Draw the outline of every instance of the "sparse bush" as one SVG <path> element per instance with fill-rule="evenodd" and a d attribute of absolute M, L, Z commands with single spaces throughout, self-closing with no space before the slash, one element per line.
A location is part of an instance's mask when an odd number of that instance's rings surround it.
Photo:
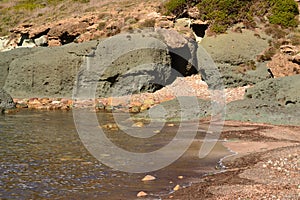
<path fill-rule="evenodd" d="M 262 54 L 257 56 L 257 61 L 259 62 L 268 61 L 272 59 L 272 57 L 276 54 L 278 50 L 274 47 L 272 47 L 274 46 L 270 47 L 263 52 Z"/>
<path fill-rule="evenodd" d="M 100 22 L 98 25 L 97 29 L 99 30 L 103 30 L 105 28 L 106 24 L 105 22 Z"/>
<path fill-rule="evenodd" d="M 244 63 L 239 65 L 237 69 L 238 72 L 242 73 L 246 73 L 248 71 L 252 70 L 256 70 L 257 67 L 256 66 L 254 61 L 252 60 L 250 61 L 248 61 Z"/>
<path fill-rule="evenodd" d="M 155 25 L 155 21 L 156 23 L 155 19 L 146 19 L 145 21 L 141 23 L 139 27 L 142 28 L 150 27 L 154 27 Z"/>
<path fill-rule="evenodd" d="M 299 40 L 300 36 L 300 33 L 299 32 L 295 32 L 295 33 L 291 35 L 288 37 L 290 40 L 292 45 L 300 45 L 300 38 Z"/>
<path fill-rule="evenodd" d="M 279 27 L 279 25 L 272 25 L 268 26 L 265 30 L 265 33 L 271 36 L 276 39 L 283 38 L 286 36 L 287 32 Z"/>
<path fill-rule="evenodd" d="M 133 17 L 127 17 L 124 19 L 125 23 L 125 24 L 130 25 L 130 24 L 134 24 L 138 22 L 138 19 Z"/>

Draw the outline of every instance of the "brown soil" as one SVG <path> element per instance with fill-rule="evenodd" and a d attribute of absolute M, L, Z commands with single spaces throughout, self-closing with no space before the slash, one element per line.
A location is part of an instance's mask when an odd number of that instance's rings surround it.
<path fill-rule="evenodd" d="M 227 167 L 223 172 L 201 178 L 198 183 L 193 184 L 191 187 L 185 188 L 165 197 L 164 199 L 192 200 L 209 199 L 289 199 L 300 199 L 300 164 L 299 160 L 300 150 L 300 127 L 284 126 L 277 126 L 261 124 L 255 124 L 231 121 L 226 123 L 222 134 L 222 138 L 227 140 L 224 145 L 238 154 L 224 159 L 223 164 Z"/>

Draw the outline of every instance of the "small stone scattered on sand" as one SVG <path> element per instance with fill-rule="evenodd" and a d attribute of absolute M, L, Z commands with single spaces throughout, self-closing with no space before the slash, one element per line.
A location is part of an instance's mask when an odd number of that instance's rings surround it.
<path fill-rule="evenodd" d="M 144 123 L 142 122 L 137 122 L 133 124 L 132 127 L 140 127 L 138 128 L 144 127 Z"/>
<path fill-rule="evenodd" d="M 180 185 L 176 185 L 173 189 L 175 191 L 177 191 L 181 188 Z"/>
<path fill-rule="evenodd" d="M 147 175 L 141 180 L 144 181 L 152 181 L 156 179 L 157 178 L 151 175 Z"/>
<path fill-rule="evenodd" d="M 142 191 L 140 191 L 137 195 L 137 197 L 144 197 L 148 195 L 146 192 Z"/>

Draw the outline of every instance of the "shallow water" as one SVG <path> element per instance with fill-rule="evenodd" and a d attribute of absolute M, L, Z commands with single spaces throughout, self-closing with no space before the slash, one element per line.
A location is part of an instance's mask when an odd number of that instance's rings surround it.
<path fill-rule="evenodd" d="M 204 159 L 200 160 L 197 156 L 205 132 L 199 130 L 197 136 L 187 152 L 179 159 L 168 167 L 153 172 L 136 174 L 121 172 L 106 166 L 93 157 L 84 146 L 81 141 L 75 127 L 72 112 L 54 111 L 50 112 L 36 111 L 21 111 L 15 114 L 0 115 L 0 199 L 81 199 L 85 198 L 92 199 L 135 199 L 138 191 L 145 191 L 153 197 L 168 194 L 176 184 L 188 185 L 191 180 L 204 174 L 213 171 L 220 158 L 230 153 L 218 142 L 212 152 Z M 122 148 L 139 152 L 149 152 L 159 148 L 170 142 L 179 126 L 175 123 L 174 126 L 165 126 L 160 133 L 145 142 L 141 139 L 127 136 L 120 130 L 106 130 L 107 137 Z M 114 123 L 114 119 L 111 113 L 97 113 L 100 124 Z M 140 181 L 147 173 L 156 176 L 156 180 L 149 182 Z M 122 124 L 127 125 L 126 116 L 119 114 Z M 152 128 L 159 128 L 162 124 L 151 124 Z M 188 123 L 185 130 L 189 134 Z M 183 180 L 177 177 L 183 175 Z"/>

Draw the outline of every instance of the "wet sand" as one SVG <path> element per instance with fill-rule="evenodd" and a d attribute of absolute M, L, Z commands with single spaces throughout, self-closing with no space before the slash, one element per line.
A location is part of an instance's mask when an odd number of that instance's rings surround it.
<path fill-rule="evenodd" d="M 212 175 L 209 175 L 199 179 L 198 183 L 194 184 L 190 187 L 180 190 L 163 198 L 164 199 L 176 199 L 180 200 L 187 199 L 191 200 L 208 199 L 299 199 L 300 197 L 300 133 L 300 126 L 277 126 L 262 124 L 247 123 L 241 122 L 227 121 L 222 134 L 221 138 L 227 140 L 223 144 L 237 154 L 223 158 L 222 163 L 226 168 L 223 172 Z"/>

